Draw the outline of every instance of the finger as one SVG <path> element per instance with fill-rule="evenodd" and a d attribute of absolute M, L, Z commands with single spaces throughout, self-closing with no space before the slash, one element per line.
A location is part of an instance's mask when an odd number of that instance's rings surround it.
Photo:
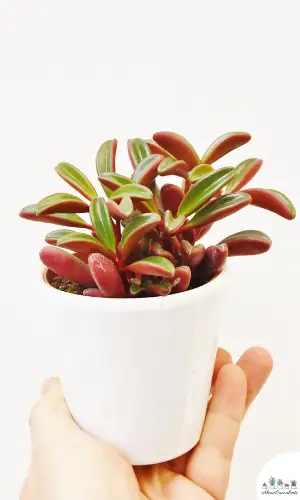
<path fill-rule="evenodd" d="M 30 424 L 33 443 L 46 439 L 47 435 L 49 438 L 54 434 L 57 427 L 63 423 L 72 421 L 73 423 L 72 417 L 65 401 L 60 383 L 58 379 L 47 379 L 43 384 L 40 399 L 32 409 L 30 416 Z"/>
<path fill-rule="evenodd" d="M 252 347 L 244 352 L 237 364 L 245 373 L 247 380 L 247 395 L 245 412 L 257 396 L 266 382 L 272 371 L 273 367 L 273 361 L 269 352 L 261 347 Z"/>
<path fill-rule="evenodd" d="M 247 384 L 246 377 L 242 369 L 235 365 L 225 365 L 220 371 L 214 388 L 212 398 L 209 405 L 204 426 L 199 444 L 195 448 L 187 464 L 186 473 L 187 477 L 210 494 L 214 498 L 218 500 L 224 498 L 228 486 L 230 467 L 236 441 L 239 431 L 244 412 L 247 392 Z"/>
<path fill-rule="evenodd" d="M 222 367 L 226 364 L 231 364 L 232 362 L 232 358 L 229 352 L 223 348 L 218 348 L 214 369 L 212 380 L 212 385 L 214 385 L 216 381 L 218 374 Z"/>

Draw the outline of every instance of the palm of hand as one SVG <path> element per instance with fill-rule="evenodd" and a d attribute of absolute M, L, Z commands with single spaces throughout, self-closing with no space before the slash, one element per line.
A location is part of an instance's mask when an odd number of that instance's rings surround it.
<path fill-rule="evenodd" d="M 28 477 L 21 495 L 21 500 L 78 500 L 87 499 L 92 500 L 188 500 L 224 500 L 228 485 L 231 462 L 242 419 L 247 409 L 265 382 L 272 368 L 272 360 L 265 350 L 253 347 L 244 353 L 237 365 L 233 365 L 230 355 L 225 350 L 219 349 L 214 372 L 212 396 L 209 404 L 205 422 L 200 441 L 192 451 L 183 456 L 164 464 L 136 467 L 132 468 L 127 459 L 114 447 L 90 437 L 80 430 L 74 422 L 64 401 L 58 382 L 51 382 L 44 395 L 32 413 L 33 460 Z M 45 433 L 45 423 L 48 419 L 49 426 Z"/>

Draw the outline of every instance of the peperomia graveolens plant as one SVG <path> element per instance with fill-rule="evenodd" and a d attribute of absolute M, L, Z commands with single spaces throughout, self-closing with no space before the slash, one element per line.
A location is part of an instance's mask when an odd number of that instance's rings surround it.
<path fill-rule="evenodd" d="M 295 217 L 296 211 L 290 200 L 280 192 L 272 189 L 252 188 L 245 190 L 245 186 L 262 167 L 262 160 L 255 158 L 247 159 L 235 167 L 215 168 L 214 163 L 231 151 L 247 143 L 251 138 L 250 134 L 242 132 L 228 133 L 215 140 L 201 158 L 185 138 L 172 132 L 157 132 L 152 140 L 132 139 L 128 141 L 128 152 L 134 171 L 130 178 L 115 172 L 115 162 L 117 143 L 116 139 L 107 141 L 100 147 L 96 157 L 97 176 L 108 200 L 101 197 L 85 175 L 70 163 L 59 163 L 55 168 L 58 175 L 88 201 L 69 193 L 56 193 L 22 209 L 19 216 L 26 219 L 60 225 L 73 229 L 58 229 L 47 234 L 46 241 L 48 245 L 40 251 L 41 260 L 48 270 L 46 276 L 49 283 L 59 289 L 92 297 L 109 297 L 113 298 L 166 295 L 181 292 L 203 285 L 221 272 L 228 256 L 251 255 L 267 252 L 271 245 L 271 240 L 266 234 L 255 230 L 246 230 L 229 236 L 215 245 L 206 248 L 199 241 L 209 231 L 213 224 L 251 204 L 270 211 L 290 220 Z M 159 188 L 156 179 L 174 174 L 182 179 L 182 186 L 168 183 Z M 89 213 L 90 221 L 86 222 L 78 213 Z M 76 231 L 72 228 L 86 229 L 90 232 Z"/>

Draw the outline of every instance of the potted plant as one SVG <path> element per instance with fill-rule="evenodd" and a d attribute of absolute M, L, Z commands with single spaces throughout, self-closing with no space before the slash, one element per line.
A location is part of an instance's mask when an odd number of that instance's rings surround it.
<path fill-rule="evenodd" d="M 131 178 L 115 172 L 116 140 L 109 140 L 100 147 L 96 159 L 98 179 L 108 199 L 99 196 L 95 188 L 82 172 L 68 163 L 59 163 L 55 168 L 58 175 L 86 199 L 66 193 L 53 194 L 21 210 L 20 216 L 29 220 L 55 224 L 68 227 L 50 232 L 46 237 L 47 246 L 39 253 L 44 267 L 40 282 L 40 294 L 45 317 L 43 328 L 59 337 L 60 377 L 67 402 L 75 419 L 85 430 L 114 444 L 124 451 L 135 465 L 163 462 L 180 455 L 191 449 L 198 441 L 205 415 L 217 345 L 218 326 L 221 318 L 226 281 L 225 263 L 228 256 L 260 254 L 270 249 L 271 239 L 261 231 L 249 230 L 234 234 L 207 248 L 199 241 L 216 222 L 251 204 L 274 212 L 287 219 L 295 218 L 295 208 L 286 196 L 273 189 L 243 189 L 261 167 L 262 161 L 256 158 L 247 159 L 235 167 L 214 168 L 213 164 L 229 152 L 250 141 L 250 134 L 241 132 L 228 133 L 217 139 L 200 158 L 188 141 L 175 133 L 159 132 L 151 140 L 133 139 L 128 141 L 128 152 L 134 171 Z M 182 186 L 168 183 L 159 188 L 156 178 L 174 175 L 182 179 Z M 90 217 L 89 222 L 77 214 L 86 212 Z"/>

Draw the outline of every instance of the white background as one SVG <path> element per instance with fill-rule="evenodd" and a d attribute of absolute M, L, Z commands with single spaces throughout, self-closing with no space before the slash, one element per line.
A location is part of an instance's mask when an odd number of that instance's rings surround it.
<path fill-rule="evenodd" d="M 138 136 L 147 137 L 157 130 L 174 130 L 188 137 L 201 154 L 218 135 L 231 130 L 246 130 L 252 133 L 254 140 L 219 164 L 234 165 L 245 158 L 255 156 L 264 158 L 264 167 L 252 185 L 278 188 L 288 194 L 299 205 L 299 43 L 299 2 L 290 0 L 214 1 L 147 1 L 2 0 L 0 4 L 0 137 L 2 226 L 1 231 L 0 444 L 0 498 L 16 500 L 27 467 L 29 448 L 27 425 L 28 411 L 38 392 L 42 379 L 52 369 L 43 364 L 39 355 L 40 346 L 26 320 L 30 314 L 35 332 L 43 333 L 43 320 L 35 306 L 36 298 L 32 291 L 38 276 L 38 252 L 48 227 L 20 220 L 16 215 L 20 208 L 56 190 L 64 190 L 64 185 L 52 169 L 58 161 L 70 161 L 89 174 L 96 182 L 94 158 L 99 145 L 108 138 L 118 137 L 122 143 L 119 156 L 119 170 L 126 173 L 125 138 Z M 256 478 L 264 463 L 277 453 L 300 450 L 299 364 L 300 334 L 299 303 L 299 219 L 291 222 L 251 207 L 217 225 L 206 241 L 215 242 L 234 231 L 250 228 L 263 229 L 273 238 L 273 247 L 270 253 L 260 257 L 232 259 L 230 265 L 232 273 L 231 300 L 221 334 L 221 343 L 231 349 L 235 357 L 251 344 L 268 347 L 276 361 L 271 380 L 247 417 L 237 446 L 228 500 L 254 500 Z"/>

